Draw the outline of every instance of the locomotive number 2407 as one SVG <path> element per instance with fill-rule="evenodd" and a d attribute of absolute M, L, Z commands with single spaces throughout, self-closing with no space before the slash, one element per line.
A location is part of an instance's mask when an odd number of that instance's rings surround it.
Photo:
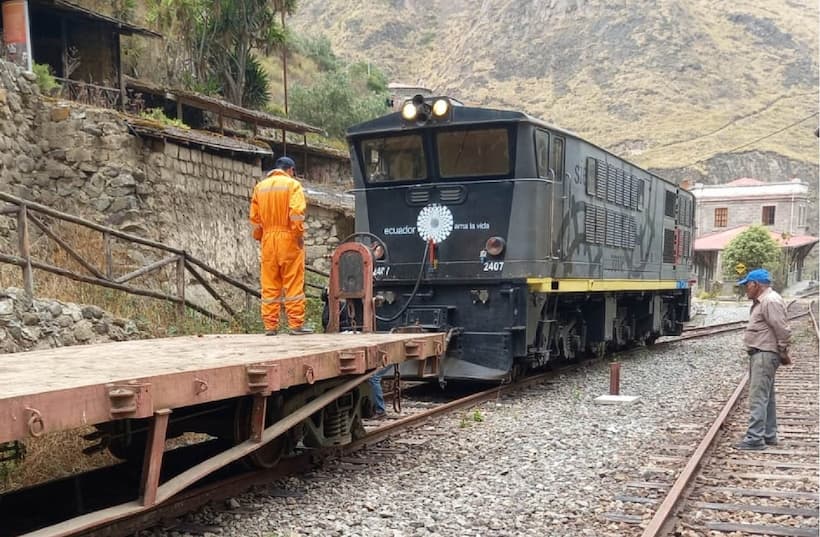
<path fill-rule="evenodd" d="M 503 270 L 504 261 L 489 261 L 483 263 L 483 271 L 488 272 L 494 272 Z"/>

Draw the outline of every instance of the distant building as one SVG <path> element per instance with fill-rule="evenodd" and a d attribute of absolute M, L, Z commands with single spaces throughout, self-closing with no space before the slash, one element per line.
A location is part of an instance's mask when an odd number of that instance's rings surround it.
<path fill-rule="evenodd" d="M 742 178 L 723 185 L 709 185 L 697 184 L 690 190 L 696 198 L 697 237 L 694 245 L 695 263 L 699 284 L 703 287 L 725 280 L 722 252 L 735 237 L 752 225 L 762 225 L 768 228 L 772 237 L 788 255 L 790 266 L 787 283 L 810 277 L 816 277 L 816 274 L 804 274 L 804 262 L 819 239 L 810 235 L 808 222 L 809 196 L 808 185 L 799 179 L 786 182 L 767 183 L 751 178 Z M 726 282 L 729 287 L 734 282 Z"/>
<path fill-rule="evenodd" d="M 809 193 L 807 184 L 798 179 L 787 182 L 767 183 L 752 178 L 742 178 L 723 185 L 709 185 L 697 184 L 690 190 L 696 198 L 696 208 L 698 236 L 743 225 L 760 224 L 768 226 L 777 231 L 793 234 L 809 233 L 808 220 Z"/>

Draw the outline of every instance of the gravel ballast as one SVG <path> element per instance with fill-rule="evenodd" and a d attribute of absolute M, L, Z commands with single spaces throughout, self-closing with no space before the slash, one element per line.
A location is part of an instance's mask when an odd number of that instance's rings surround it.
<path fill-rule="evenodd" d="M 440 418 L 419 429 L 387 441 L 363 455 L 369 464 L 331 464 L 307 477 L 293 478 L 239 497 L 240 513 L 216 512 L 208 508 L 187 517 L 190 522 L 219 526 L 220 535 L 269 537 L 318 535 L 355 536 L 467 536 L 622 535 L 625 527 L 602 517 L 612 511 L 613 497 L 623 493 L 623 482 L 648 475 L 651 447 L 669 445 L 667 433 L 670 423 L 691 421 L 692 411 L 709 412 L 727 399 L 746 367 L 738 332 L 650 350 L 637 350 L 621 361 L 621 394 L 641 396 L 639 403 L 624 407 L 596 405 L 593 399 L 609 391 L 609 362 L 590 363 L 544 384 L 467 411 Z M 153 530 L 143 535 L 180 537 L 181 532 Z M 697 432 L 692 432 L 692 443 L 697 443 Z"/>

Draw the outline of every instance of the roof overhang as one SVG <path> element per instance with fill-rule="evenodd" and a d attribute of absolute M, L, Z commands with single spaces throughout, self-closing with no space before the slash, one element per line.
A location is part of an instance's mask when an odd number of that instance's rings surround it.
<path fill-rule="evenodd" d="M 44 8 L 72 15 L 77 18 L 98 22 L 109 25 L 114 26 L 120 34 L 127 35 L 140 35 L 145 37 L 162 38 L 161 34 L 146 28 L 138 26 L 84 7 L 67 0 L 28 0 L 33 7 Z"/>

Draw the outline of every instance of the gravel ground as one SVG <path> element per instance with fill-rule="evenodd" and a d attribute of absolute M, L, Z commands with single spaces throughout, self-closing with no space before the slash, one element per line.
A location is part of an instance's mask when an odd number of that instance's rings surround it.
<path fill-rule="evenodd" d="M 628 407 L 598 406 L 592 400 L 608 391 L 608 363 L 591 364 L 548 383 L 469 411 L 441 418 L 421 429 L 387 441 L 365 455 L 370 463 L 361 465 L 345 463 L 330 465 L 305 478 L 293 478 L 237 498 L 239 507 L 235 513 L 205 509 L 188 517 L 186 522 L 219 526 L 211 531 L 227 536 L 467 536 L 622 535 L 623 525 L 606 521 L 601 515 L 612 510 L 612 497 L 623 492 L 623 481 L 640 475 L 648 463 L 642 450 L 669 441 L 663 436 L 670 422 L 683 420 L 710 399 L 726 399 L 744 371 L 738 333 L 680 343 L 654 351 L 638 350 L 621 365 L 621 394 L 642 396 L 640 402 Z M 154 537 L 181 537 L 178 531 L 151 530 L 142 535 Z"/>

